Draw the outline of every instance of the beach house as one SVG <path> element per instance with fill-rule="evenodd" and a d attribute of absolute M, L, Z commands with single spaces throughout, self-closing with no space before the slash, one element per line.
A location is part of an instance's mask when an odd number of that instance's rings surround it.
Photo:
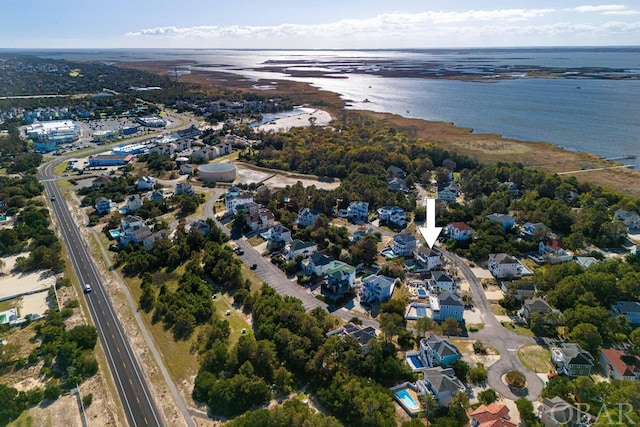
<path fill-rule="evenodd" d="M 435 294 L 443 292 L 448 292 L 450 293 L 455 291 L 455 282 L 453 278 L 443 271 L 433 271 L 431 274 L 431 278 L 427 281 L 428 287 L 430 292 Z"/>
<path fill-rule="evenodd" d="M 360 298 L 361 302 L 370 304 L 383 302 L 390 298 L 393 293 L 396 283 L 396 279 L 381 275 L 369 275 L 362 280 L 362 284 L 360 290 Z"/>
<path fill-rule="evenodd" d="M 368 218 L 368 208 L 369 204 L 367 202 L 359 201 L 353 201 L 348 205 L 347 212 L 347 218 L 351 221 L 355 223 L 366 222 Z"/>
<path fill-rule="evenodd" d="M 138 180 L 137 185 L 138 190 L 153 190 L 156 184 L 156 180 L 154 177 L 148 176 L 143 176 Z"/>
<path fill-rule="evenodd" d="M 466 241 L 472 239 L 472 228 L 463 222 L 452 222 L 447 225 L 447 233 L 450 238 L 456 241 Z"/>
<path fill-rule="evenodd" d="M 440 251 L 436 248 L 430 248 L 426 246 L 422 246 L 413 252 L 416 268 L 415 272 L 424 272 L 434 270 L 442 265 L 442 255 Z"/>
<path fill-rule="evenodd" d="M 437 321 L 443 321 L 447 318 L 453 318 L 459 322 L 463 321 L 463 316 L 464 306 L 460 298 L 457 294 L 448 292 L 443 292 L 437 295 L 430 295 L 429 298 L 432 314 L 432 318 Z"/>
<path fill-rule="evenodd" d="M 314 224 L 316 219 L 319 217 L 320 213 L 319 211 L 316 211 L 309 208 L 302 208 L 298 210 L 298 215 L 296 223 L 299 227 L 306 227 Z"/>
<path fill-rule="evenodd" d="M 311 256 L 301 261 L 301 266 L 306 275 L 314 275 L 321 276 L 325 275 L 326 271 L 334 260 L 333 257 L 322 254 L 321 252 L 316 251 L 311 254 Z"/>
<path fill-rule="evenodd" d="M 582 349 L 579 344 L 573 343 L 560 343 L 562 344 L 550 348 L 551 354 L 551 359 L 556 368 L 558 373 L 572 377 L 583 376 L 589 376 L 591 368 L 594 366 L 594 359 L 589 352 Z"/>
<path fill-rule="evenodd" d="M 404 233 L 393 236 L 393 242 L 392 251 L 395 256 L 400 257 L 408 256 L 412 255 L 415 249 L 417 244 L 417 240 L 413 234 L 408 233 Z"/>
<path fill-rule="evenodd" d="M 611 308 L 611 316 L 624 316 L 628 321 L 630 326 L 635 327 L 640 325 L 640 303 L 635 301 L 617 301 Z"/>
<path fill-rule="evenodd" d="M 488 269 L 495 278 L 499 279 L 514 278 L 521 277 L 522 273 L 521 265 L 517 259 L 505 253 L 498 254 L 489 254 Z"/>
<path fill-rule="evenodd" d="M 608 377 L 617 380 L 640 380 L 640 357 L 635 355 L 629 354 L 622 350 L 616 349 L 602 349 L 600 355 L 600 364 Z"/>
<path fill-rule="evenodd" d="M 466 388 L 463 384 L 455 375 L 454 369 L 450 368 L 435 367 L 423 370 L 424 374 L 423 380 L 426 383 L 429 390 L 434 396 L 440 406 L 447 406 L 452 400 L 455 395 L 460 392 L 464 393 L 466 392 Z"/>

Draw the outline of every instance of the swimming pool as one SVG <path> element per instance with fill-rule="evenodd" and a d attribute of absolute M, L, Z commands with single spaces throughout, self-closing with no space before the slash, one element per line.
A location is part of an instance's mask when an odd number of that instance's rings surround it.
<path fill-rule="evenodd" d="M 409 410 L 414 411 L 419 409 L 419 403 L 415 401 L 412 395 L 405 389 L 404 389 L 397 392 L 396 393 L 397 398 L 402 402 L 404 406 L 409 409 Z"/>
<path fill-rule="evenodd" d="M 427 298 L 428 295 L 425 289 L 419 288 L 417 291 L 419 298 Z"/>
<path fill-rule="evenodd" d="M 426 307 L 416 307 L 417 318 L 418 317 L 427 317 Z"/>

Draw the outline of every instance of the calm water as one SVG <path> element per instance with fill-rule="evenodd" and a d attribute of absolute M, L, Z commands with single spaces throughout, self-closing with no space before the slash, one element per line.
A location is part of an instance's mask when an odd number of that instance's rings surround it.
<path fill-rule="evenodd" d="M 640 155 L 640 81 L 545 79 L 523 79 L 486 83 L 404 78 L 384 78 L 366 74 L 349 74 L 347 79 L 313 78 L 295 78 L 279 73 L 237 69 L 260 66 L 266 61 L 299 61 L 312 69 L 325 68 L 326 62 L 337 63 L 356 60 L 395 60 L 410 64 L 433 62 L 446 65 L 531 65 L 561 67 L 607 67 L 624 69 L 631 73 L 640 73 L 640 48 L 601 48 L 579 49 L 548 48 L 544 49 L 479 49 L 383 51 L 276 51 L 216 50 L 161 50 L 45 51 L 43 55 L 75 60 L 133 61 L 138 60 L 187 60 L 197 64 L 214 64 L 216 71 L 226 70 L 255 79 L 269 79 L 288 78 L 311 83 L 319 87 L 339 93 L 345 99 L 350 100 L 351 107 L 399 114 L 410 117 L 450 122 L 482 132 L 497 133 L 516 139 L 550 142 L 573 150 L 586 151 L 609 157 L 631 154 Z M 205 70 L 212 68 L 196 67 Z"/>

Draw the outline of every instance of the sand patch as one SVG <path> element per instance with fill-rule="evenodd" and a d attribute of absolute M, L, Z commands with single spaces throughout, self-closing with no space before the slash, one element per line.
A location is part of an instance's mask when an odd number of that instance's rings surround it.
<path fill-rule="evenodd" d="M 8 273 L 14 268 L 17 257 L 28 257 L 27 252 L 13 256 L 3 257 L 2 260 L 5 264 L 3 271 L 9 274 L 0 275 L 0 298 L 4 298 L 23 293 L 47 289 L 55 284 L 58 275 L 52 273 L 48 271 L 39 271 L 28 273 Z"/>
<path fill-rule="evenodd" d="M 303 113 L 291 116 L 279 118 L 272 121 L 256 127 L 256 131 L 265 132 L 284 132 L 294 127 L 308 127 L 312 125 L 319 126 L 326 126 L 331 122 L 332 118 L 330 114 L 326 111 L 312 108 L 300 108 L 304 111 Z"/>

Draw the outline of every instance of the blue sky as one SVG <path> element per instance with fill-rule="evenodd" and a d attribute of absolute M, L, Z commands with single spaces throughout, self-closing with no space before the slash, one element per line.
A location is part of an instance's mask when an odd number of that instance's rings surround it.
<path fill-rule="evenodd" d="M 0 48 L 314 48 L 407 48 L 525 46 L 640 45 L 640 0 L 609 2 L 566 1 L 466 0 L 431 1 L 427 0 L 296 0 L 177 0 L 173 1 L 123 0 L 3 0 L 0 17 Z"/>

